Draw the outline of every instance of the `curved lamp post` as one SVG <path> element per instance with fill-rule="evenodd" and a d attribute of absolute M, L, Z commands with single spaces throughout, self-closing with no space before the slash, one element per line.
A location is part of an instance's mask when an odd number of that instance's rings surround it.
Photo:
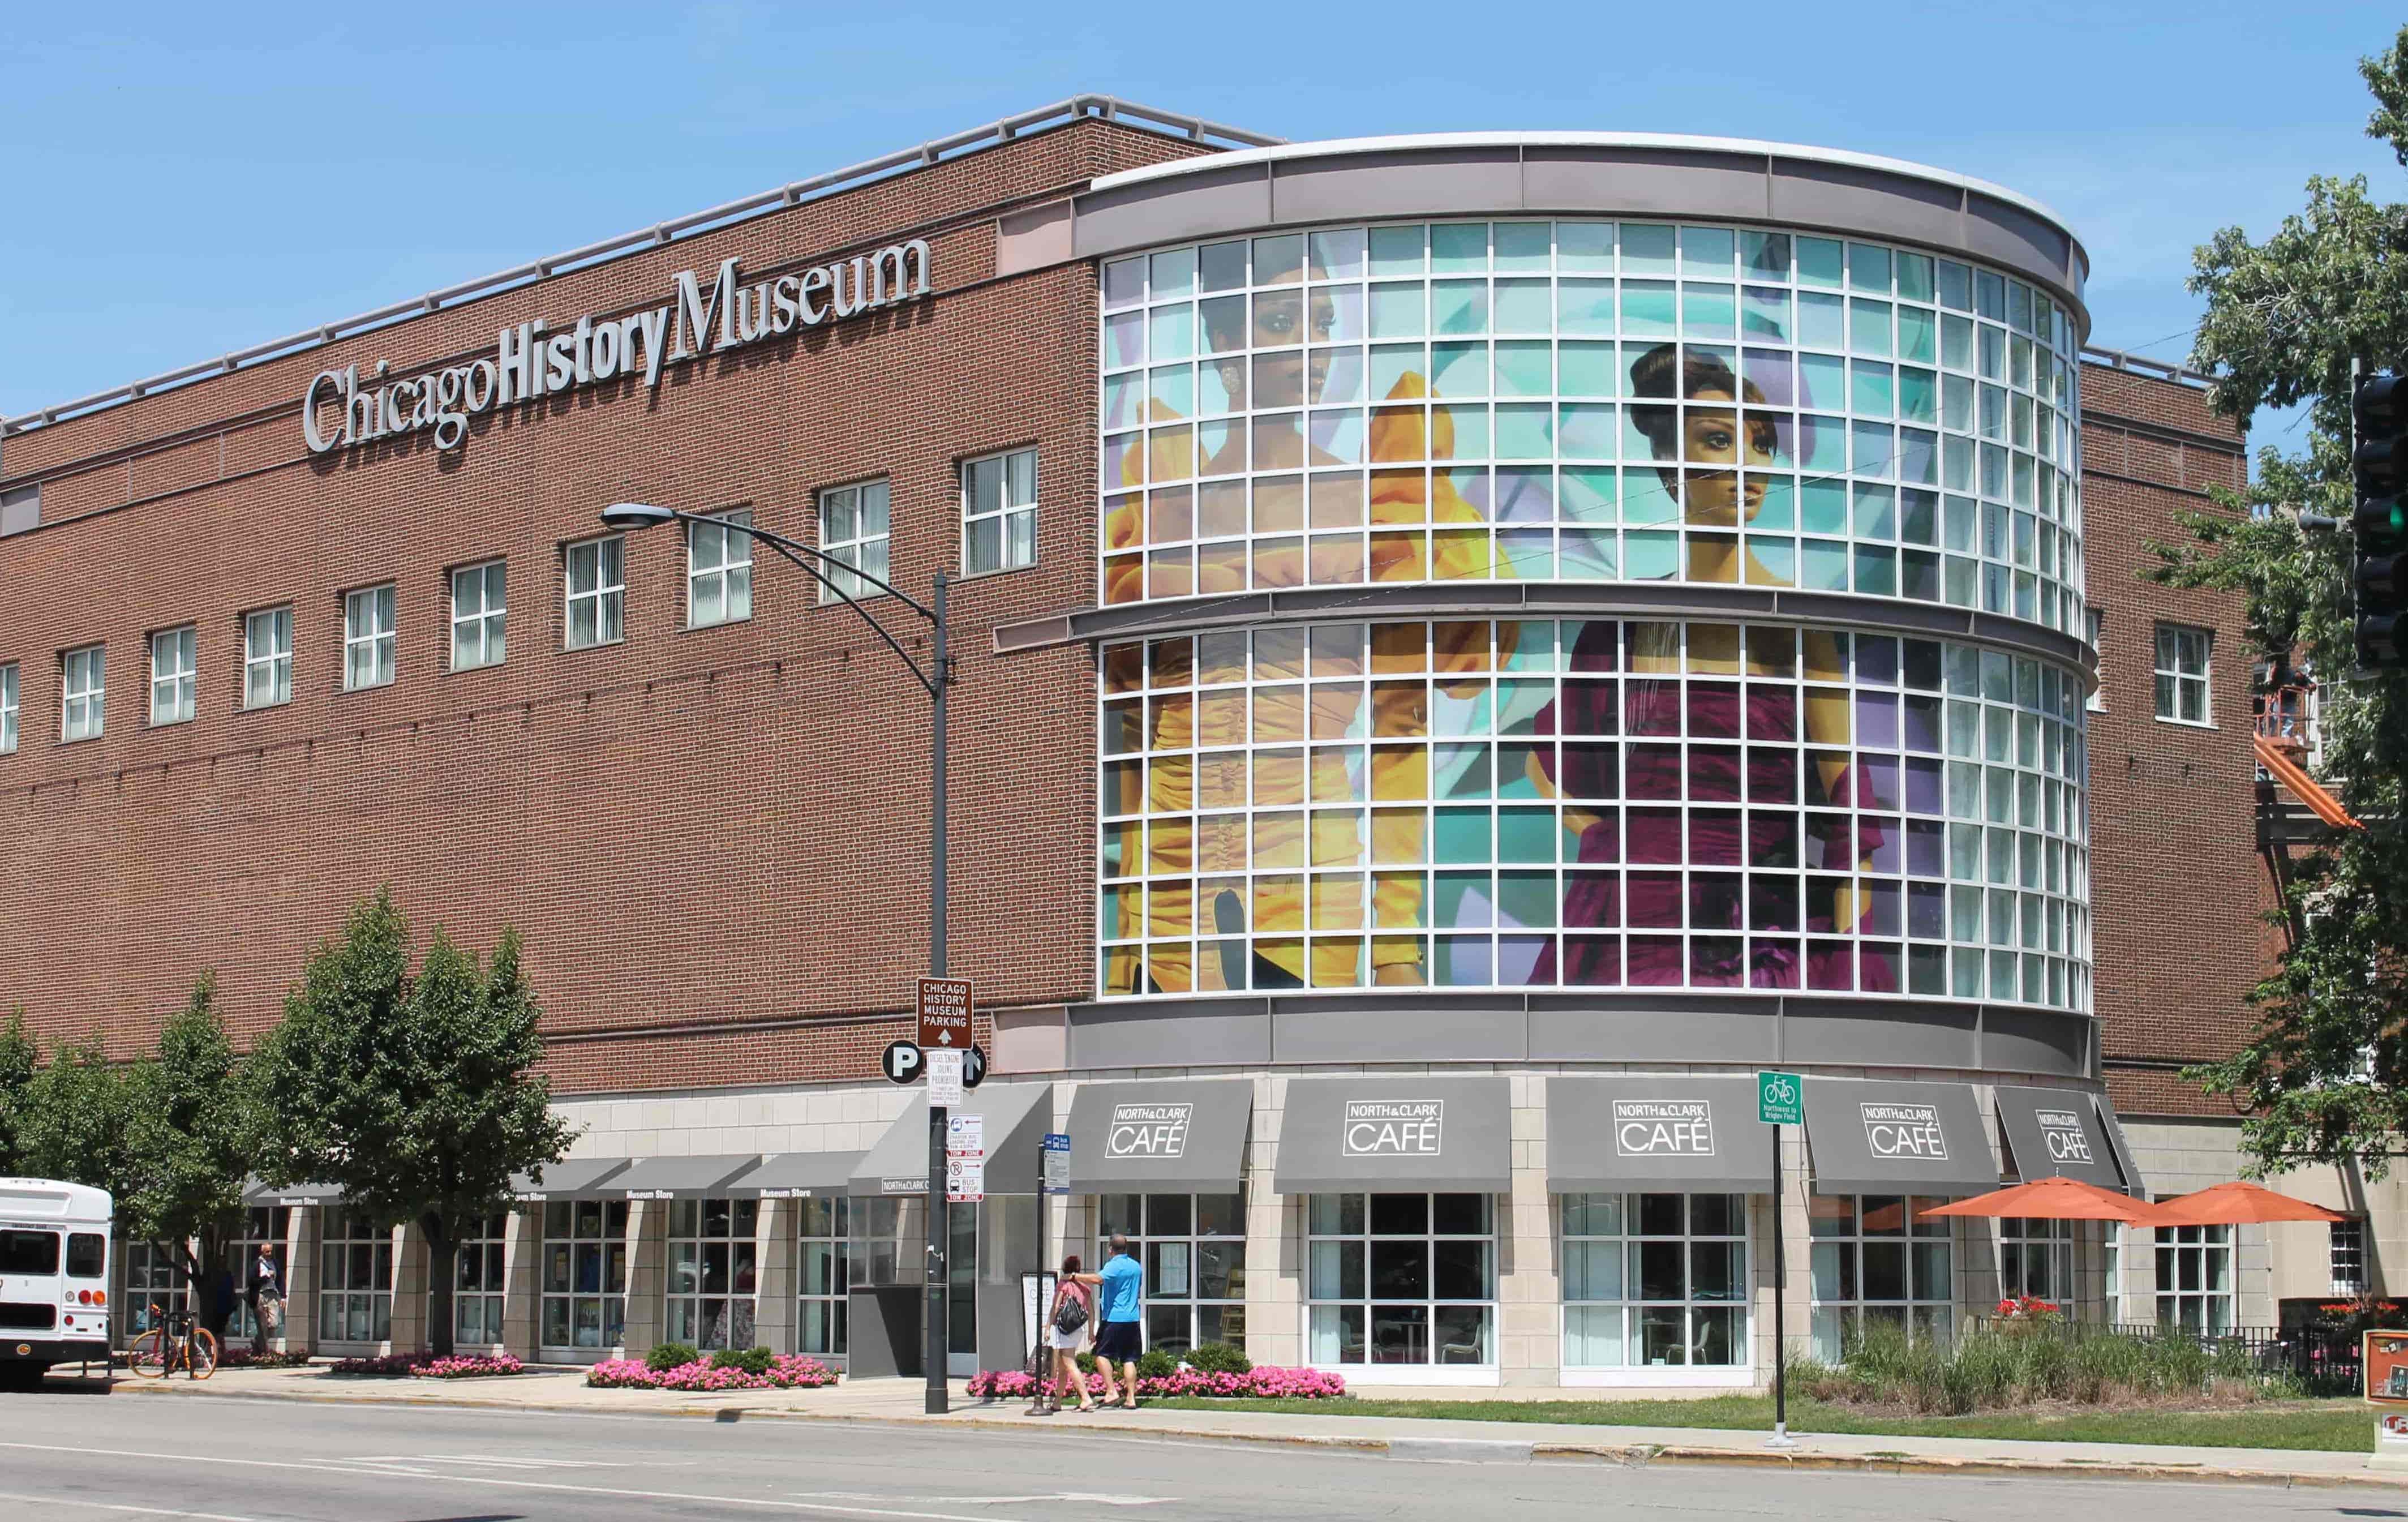
<path fill-rule="evenodd" d="M 743 533 L 771 548 L 847 605 L 900 657 L 932 700 L 931 754 L 929 962 L 932 977 L 947 975 L 947 690 L 955 680 L 947 642 L 947 577 L 941 570 L 934 576 L 931 604 L 923 604 L 884 581 L 810 546 L 752 525 L 649 504 L 622 501 L 601 510 L 600 520 L 611 529 L 632 532 L 681 520 Z M 946 1110 L 929 1106 L 926 1278 L 924 1337 L 926 1389 L 925 1411 L 942 1414 L 949 1407 L 947 1253 L 950 1238 L 945 1183 Z M 931 651 L 926 663 L 915 658 L 885 625 L 821 567 L 833 567 L 900 600 L 930 626 Z"/>

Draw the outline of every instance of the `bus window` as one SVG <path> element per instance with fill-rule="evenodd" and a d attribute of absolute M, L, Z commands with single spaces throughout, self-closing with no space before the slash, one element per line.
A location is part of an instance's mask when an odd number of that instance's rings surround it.
<path fill-rule="evenodd" d="M 52 1275 L 59 1271 L 59 1237 L 55 1232 L 12 1228 L 0 1231 L 0 1273 L 34 1275 Z"/>
<path fill-rule="evenodd" d="M 67 1237 L 66 1273 L 69 1277 L 87 1278 L 100 1278 L 106 1275 L 106 1238 L 98 1234 L 87 1233 L 72 1233 Z"/>

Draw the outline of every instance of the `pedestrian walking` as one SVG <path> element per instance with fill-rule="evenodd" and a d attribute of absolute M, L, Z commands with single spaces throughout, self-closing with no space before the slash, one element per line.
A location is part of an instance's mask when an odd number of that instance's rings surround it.
<path fill-rule="evenodd" d="M 1125 1235 L 1115 1231 L 1110 1239 L 1111 1257 L 1096 1279 L 1099 1326 L 1094 1354 L 1104 1373 L 1106 1388 L 1103 1405 L 1138 1408 L 1138 1360 L 1141 1353 L 1142 1269 L 1132 1254 Z M 1125 1379 L 1125 1392 L 1115 1383 L 1114 1363 L 1122 1364 Z"/>
<path fill-rule="evenodd" d="M 1049 1310 L 1044 1340 L 1053 1383 L 1050 1393 L 1042 1384 L 1046 1371 L 1040 1369 L 1039 1400 L 1032 1414 L 1052 1414 L 1060 1410 L 1062 1390 L 1076 1389 L 1080 1412 L 1092 1412 L 1096 1407 L 1078 1368 L 1076 1356 L 1090 1332 L 1093 1320 L 1094 1287 L 1102 1282 L 1097 1276 L 1082 1273 L 1082 1259 L 1076 1253 L 1066 1256 L 1061 1266 L 1056 1295 Z"/>
<path fill-rule="evenodd" d="M 250 1288 L 253 1314 L 252 1349 L 254 1356 L 264 1357 L 269 1352 L 269 1340 L 280 1333 L 283 1318 L 284 1296 L 276 1262 L 270 1248 L 263 1243 L 253 1266 Z"/>

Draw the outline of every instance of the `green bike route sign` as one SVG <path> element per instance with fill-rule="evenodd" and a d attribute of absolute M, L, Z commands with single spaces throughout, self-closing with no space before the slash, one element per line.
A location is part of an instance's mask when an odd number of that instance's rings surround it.
<path fill-rule="evenodd" d="M 1802 1125 L 1802 1082 L 1798 1075 L 1780 1071 L 1758 1071 L 1759 1120 L 1772 1124 Z"/>

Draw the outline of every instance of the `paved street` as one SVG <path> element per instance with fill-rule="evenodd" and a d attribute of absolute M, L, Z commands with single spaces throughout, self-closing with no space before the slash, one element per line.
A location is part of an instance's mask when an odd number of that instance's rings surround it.
<path fill-rule="evenodd" d="M 1459 1521 L 1467 1516 L 1593 1518 L 1602 1504 L 1631 1517 L 1749 1516 L 1965 1522 L 2106 1511 L 2209 1522 L 2229 1518 L 2400 1517 L 2408 1508 L 2379 1493 L 2116 1481 L 1939 1478 L 1697 1468 L 1633 1469 L 1587 1461 L 1490 1463 L 1080 1435 L 1032 1421 L 1027 1434 L 841 1424 L 331 1406 L 199 1396 L 166 1400 L 48 1392 L 0 1400 L 0 1515 L 35 1522 L 147 1516 L 221 1522 L 606 1522 L 777 1516 L 984 1522 L 1127 1515 L 1168 1522 L 1293 1516 Z"/>

